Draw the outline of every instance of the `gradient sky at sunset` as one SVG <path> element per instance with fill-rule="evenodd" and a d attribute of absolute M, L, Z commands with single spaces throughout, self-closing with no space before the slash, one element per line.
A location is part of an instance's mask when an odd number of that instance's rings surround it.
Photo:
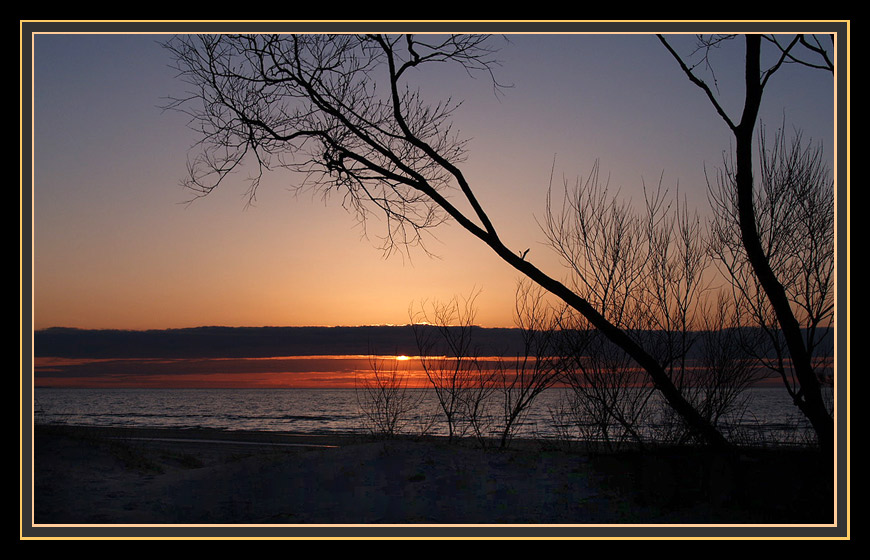
<path fill-rule="evenodd" d="M 197 139 L 182 114 L 160 111 L 165 97 L 183 93 L 184 85 L 175 79 L 168 53 L 158 45 L 167 35 L 39 34 L 33 37 L 34 139 L 33 183 L 34 285 L 34 327 L 148 329 L 202 326 L 405 324 L 410 304 L 426 299 L 443 299 L 480 289 L 478 323 L 485 326 L 510 326 L 517 274 L 480 243 L 454 225 L 441 226 L 429 246 L 439 259 L 417 251 L 384 259 L 375 241 L 366 240 L 338 198 L 323 202 L 318 195 L 293 195 L 280 173 L 264 179 L 254 206 L 246 207 L 244 172 L 207 197 L 185 206 L 191 194 L 178 185 L 185 175 L 188 150 Z M 499 82 L 514 85 L 496 98 L 488 81 L 445 68 L 420 83 L 431 101 L 448 96 L 465 100 L 454 121 L 461 134 L 472 139 L 464 171 L 510 248 L 531 249 L 528 259 L 560 278 L 560 265 L 547 251 L 535 219 L 542 216 L 551 167 L 555 156 L 557 177 L 586 175 L 596 158 L 615 189 L 640 203 L 642 181 L 655 184 L 663 172 L 666 185 L 676 188 L 703 212 L 707 205 L 704 169 L 719 166 L 731 135 L 700 90 L 689 82 L 654 35 L 510 35 L 500 50 Z M 789 66 L 776 75 L 765 95 L 762 119 L 769 127 L 801 127 L 806 137 L 822 141 L 830 158 L 834 152 L 834 90 L 831 75 Z M 742 42 L 715 52 L 718 83 L 729 110 L 739 115 Z M 370 222 L 368 231 L 377 236 L 380 223 Z"/>

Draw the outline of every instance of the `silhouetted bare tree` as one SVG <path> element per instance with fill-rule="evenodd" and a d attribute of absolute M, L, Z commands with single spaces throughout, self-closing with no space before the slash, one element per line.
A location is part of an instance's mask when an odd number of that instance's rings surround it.
<path fill-rule="evenodd" d="M 669 367 L 634 337 L 608 317 L 609 312 L 536 267 L 523 252 L 507 247 L 459 166 L 465 157 L 465 143 L 453 133 L 449 121 L 455 106 L 451 102 L 430 104 L 406 82 L 414 70 L 438 63 L 456 63 L 469 72 L 490 73 L 496 62 L 484 36 L 288 35 L 199 35 L 176 37 L 165 44 L 174 57 L 180 76 L 192 86 L 188 96 L 174 100 L 169 107 L 189 113 L 192 127 L 201 134 L 200 155 L 191 162 L 189 186 L 198 194 L 207 194 L 247 159 L 257 166 L 250 193 L 253 198 L 261 175 L 274 166 L 304 172 L 310 185 L 325 192 L 343 192 L 344 204 L 355 211 L 363 223 L 371 212 L 378 212 L 388 220 L 383 246 L 388 252 L 398 247 L 421 244 L 423 231 L 449 218 L 491 248 L 501 259 L 572 308 L 612 343 L 631 357 L 646 372 L 650 381 L 698 439 L 720 446 L 728 446 L 725 437 L 691 405 L 674 382 Z"/>
<path fill-rule="evenodd" d="M 693 367 L 688 373 L 691 382 L 683 386 L 684 394 L 700 413 L 732 440 L 744 437 L 741 426 L 750 403 L 750 395 L 747 390 L 764 377 L 754 356 L 748 351 L 744 343 L 748 333 L 741 328 L 733 299 L 722 290 L 705 300 L 704 310 L 700 315 L 700 329 L 694 333 Z M 693 435 L 678 427 L 668 427 L 670 432 L 665 439 L 680 443 Z M 659 423 L 668 426 L 666 410 L 661 410 Z"/>
<path fill-rule="evenodd" d="M 384 358 L 373 355 L 370 358 L 370 371 L 358 374 L 355 381 L 355 391 L 359 408 L 371 432 L 375 434 L 391 437 L 399 434 L 410 420 L 411 414 L 419 409 L 422 401 L 422 393 L 409 388 L 409 377 L 406 371 L 400 371 L 398 359 L 392 358 Z"/>
<path fill-rule="evenodd" d="M 772 35 L 748 34 L 744 36 L 745 45 L 744 98 L 739 120 L 732 118 L 717 96 L 714 74 L 712 87 L 701 76 L 702 69 L 714 69 L 710 53 L 736 36 L 724 35 L 700 37 L 694 53 L 683 57 L 664 36 L 659 35 L 660 41 L 673 56 L 689 80 L 703 91 L 715 110 L 733 134 L 735 142 L 733 167 L 731 172 L 733 193 L 727 200 L 733 201 L 743 253 L 757 282 L 768 301 L 788 352 L 799 389 L 793 394 L 794 402 L 813 425 L 820 445 L 828 449 L 833 449 L 834 424 L 832 416 L 827 409 L 812 361 L 812 352 L 808 347 L 788 291 L 789 280 L 785 270 L 776 270 L 776 257 L 765 244 L 764 233 L 760 228 L 763 224 L 762 210 L 756 201 L 757 185 L 754 175 L 753 140 L 764 91 L 772 76 L 786 64 L 797 64 L 834 73 L 834 65 L 831 53 L 834 47 L 834 36 L 822 37 L 799 34 L 786 39 Z M 773 58 L 769 66 L 762 67 L 763 44 L 771 49 Z M 786 206 L 775 209 L 777 213 L 791 211 Z M 689 61 L 694 55 L 698 60 Z"/>
<path fill-rule="evenodd" d="M 412 315 L 421 362 L 447 420 L 450 436 L 466 433 L 462 426 L 470 428 L 483 446 L 487 445 L 491 435 L 497 433 L 499 447 L 506 447 L 537 397 L 558 380 L 559 371 L 555 366 L 556 339 L 558 334 L 554 328 L 557 323 L 545 301 L 546 291 L 524 279 L 518 282 L 514 319 L 522 340 L 522 350 L 512 357 L 479 356 L 474 341 L 475 294 L 466 299 L 455 298 L 445 303 L 431 302 Z M 494 412 L 498 407 L 502 414 Z"/>
<path fill-rule="evenodd" d="M 637 211 L 630 201 L 610 193 L 606 182 L 601 182 L 597 164 L 587 177 L 570 188 L 565 184 L 562 207 L 555 206 L 552 196 L 548 197 L 548 212 L 542 225 L 549 242 L 570 272 L 574 291 L 601 311 L 606 318 L 649 352 L 661 366 L 672 386 L 689 402 L 697 382 L 689 357 L 703 320 L 703 303 L 706 296 L 705 273 L 710 263 L 705 244 L 705 233 L 697 215 L 690 213 L 678 195 L 672 195 L 659 183 L 655 189 L 645 189 L 644 210 Z M 562 342 L 560 367 L 567 384 L 572 387 L 577 398 L 571 409 L 585 417 L 579 422 L 596 429 L 596 437 L 612 447 L 628 440 L 639 443 L 646 437 L 642 427 L 652 419 L 654 385 L 643 372 L 639 372 L 628 354 L 610 340 L 600 336 L 586 318 L 575 313 L 565 313 L 561 319 Z"/>
<path fill-rule="evenodd" d="M 421 365 L 435 393 L 438 402 L 446 420 L 450 439 L 464 435 L 469 428 L 480 441 L 484 441 L 489 415 L 487 410 L 488 398 L 494 389 L 494 372 L 483 365 L 473 339 L 476 293 L 465 299 L 455 297 L 447 302 L 433 302 L 422 304 L 419 310 L 412 312 L 412 321 Z"/>
<path fill-rule="evenodd" d="M 514 317 L 515 323 L 521 334 L 523 343 L 521 354 L 516 356 L 513 366 L 502 363 L 497 381 L 497 386 L 502 398 L 502 420 L 500 447 L 507 447 L 517 428 L 536 399 L 558 380 L 559 371 L 556 366 L 557 354 L 557 333 L 555 329 L 557 322 L 545 300 L 545 292 L 527 280 L 523 279 L 518 282 Z"/>
<path fill-rule="evenodd" d="M 830 342 L 834 308 L 834 205 L 833 182 L 819 145 L 805 146 L 799 130 L 787 142 L 785 129 L 777 130 L 771 145 L 762 128 L 759 132 L 758 157 L 760 168 L 754 199 L 758 233 L 772 270 L 780 281 L 788 299 L 794 316 L 801 328 L 804 343 L 816 378 L 825 383 L 830 365 L 825 358 L 830 355 L 825 345 Z M 733 164 L 727 163 L 710 186 L 714 213 L 712 249 L 732 287 L 739 322 L 757 327 L 759 335 L 743 340 L 743 346 L 755 359 L 779 376 L 792 399 L 798 404 L 804 398 L 803 389 L 776 314 L 749 262 L 741 241 Z"/>
<path fill-rule="evenodd" d="M 559 363 L 560 379 L 572 389 L 566 411 L 561 412 L 568 417 L 558 421 L 565 421 L 578 428 L 581 439 L 591 444 L 601 442 L 607 449 L 616 449 L 628 442 L 642 445 L 649 437 L 644 432 L 651 422 L 653 411 L 651 401 L 655 391 L 646 374 L 638 368 L 627 354 L 593 329 L 582 318 L 575 315 L 564 323 L 565 327 L 560 332 L 561 349 Z"/>

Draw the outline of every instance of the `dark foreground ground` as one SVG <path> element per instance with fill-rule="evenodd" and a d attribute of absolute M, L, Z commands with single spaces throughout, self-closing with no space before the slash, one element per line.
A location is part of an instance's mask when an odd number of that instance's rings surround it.
<path fill-rule="evenodd" d="M 34 525 L 195 524 L 365 524 L 712 524 L 833 524 L 833 488 L 830 463 L 810 449 L 744 450 L 726 459 L 697 449 L 667 449 L 609 454 L 559 449 L 536 442 L 520 442 L 511 450 L 484 449 L 437 440 L 398 439 L 377 442 L 354 437 L 188 430 L 95 429 L 41 426 L 34 430 Z"/>

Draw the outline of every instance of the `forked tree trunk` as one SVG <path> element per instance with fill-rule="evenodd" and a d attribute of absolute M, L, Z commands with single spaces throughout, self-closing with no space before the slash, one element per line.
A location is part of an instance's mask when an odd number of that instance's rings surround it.
<path fill-rule="evenodd" d="M 736 145 L 736 181 L 739 221 L 742 241 L 752 268 L 772 306 L 785 339 L 800 388 L 794 402 L 811 423 L 816 433 L 819 445 L 824 449 L 832 449 L 834 441 L 834 424 L 822 397 L 820 384 L 812 367 L 811 357 L 804 343 L 800 325 L 793 312 L 784 288 L 777 278 L 763 249 L 757 227 L 754 198 L 752 142 L 762 95 L 762 88 L 760 67 L 761 39 L 760 35 L 748 34 L 746 38 L 746 68 L 745 72 L 746 94 L 744 109 L 740 123 L 733 129 Z"/>

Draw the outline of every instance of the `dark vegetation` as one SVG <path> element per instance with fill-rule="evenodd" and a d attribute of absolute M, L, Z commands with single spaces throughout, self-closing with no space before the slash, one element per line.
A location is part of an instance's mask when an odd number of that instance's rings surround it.
<path fill-rule="evenodd" d="M 833 468 L 829 459 L 816 448 L 744 448 L 725 454 L 705 448 L 691 447 L 665 447 L 591 455 L 591 463 L 610 487 L 631 497 L 634 504 L 658 509 L 666 517 L 672 514 L 674 522 L 705 523 L 704 513 L 692 518 L 686 512 L 698 507 L 707 508 L 714 513 L 716 523 L 765 524 L 834 523 L 834 495 Z"/>

